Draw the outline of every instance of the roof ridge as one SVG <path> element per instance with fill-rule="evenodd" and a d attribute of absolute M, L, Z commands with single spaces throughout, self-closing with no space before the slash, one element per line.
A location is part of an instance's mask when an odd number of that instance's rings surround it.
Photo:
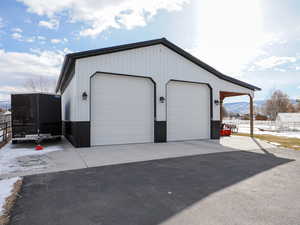
<path fill-rule="evenodd" d="M 62 88 L 63 84 L 67 79 L 65 78 L 70 69 L 74 63 L 76 59 L 80 58 L 89 57 L 102 54 L 105 54 L 122 51 L 138 48 L 150 46 L 158 44 L 162 44 L 170 49 L 194 63 L 204 69 L 221 79 L 252 90 L 262 90 L 255 86 L 226 75 L 220 72 L 214 68 L 200 60 L 188 52 L 184 50 L 168 40 L 167 38 L 163 37 L 162 38 L 126 44 L 109 47 L 101 48 L 97 49 L 78 52 L 68 54 L 65 56 L 62 68 L 57 84 L 56 88 L 56 92 Z"/>

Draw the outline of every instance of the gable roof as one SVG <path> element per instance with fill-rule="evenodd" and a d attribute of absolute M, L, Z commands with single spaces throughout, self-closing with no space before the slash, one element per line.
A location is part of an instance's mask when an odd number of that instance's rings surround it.
<path fill-rule="evenodd" d="M 260 88 L 252 85 L 231 77 L 223 74 L 207 64 L 201 61 L 195 57 L 174 44 L 169 41 L 165 38 L 160 38 L 162 39 L 157 39 L 146 41 L 128 44 L 98 49 L 67 54 L 64 59 L 63 66 L 59 78 L 56 88 L 56 92 L 63 89 L 74 74 L 71 71 L 74 65 L 76 59 L 111 53 L 139 48 L 146 47 L 154 45 L 161 44 L 172 50 L 187 59 L 221 79 L 238 85 L 252 90 L 261 90 Z"/>

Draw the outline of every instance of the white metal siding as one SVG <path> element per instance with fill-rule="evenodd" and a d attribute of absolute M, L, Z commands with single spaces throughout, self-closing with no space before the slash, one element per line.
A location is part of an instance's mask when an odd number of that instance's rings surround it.
<path fill-rule="evenodd" d="M 183 82 L 172 81 L 167 84 L 167 141 L 187 140 L 206 139 L 210 138 L 210 91 L 208 86 L 204 84 L 200 84 Z"/>
<path fill-rule="evenodd" d="M 117 144 L 136 143 L 153 142 L 154 138 L 154 84 L 150 79 L 116 75 L 98 74 L 91 78 L 91 145 L 102 145 Z"/>
<path fill-rule="evenodd" d="M 219 99 L 219 91 L 226 91 L 248 93 L 253 95 L 253 91 L 235 84 L 223 80 L 201 68 L 173 51 L 162 45 L 151 46 L 124 51 L 84 58 L 76 60 L 75 67 L 75 76 L 77 77 L 78 89 L 78 93 L 86 92 L 89 93 L 89 77 L 97 71 L 117 73 L 145 76 L 151 76 L 156 83 L 157 97 L 157 103 L 160 96 L 165 96 L 166 90 L 166 84 L 170 79 L 196 82 L 209 83 L 213 89 L 213 99 Z M 79 94 L 77 100 L 78 103 L 75 110 L 78 114 L 75 120 L 82 121 L 90 121 L 89 101 L 82 101 Z M 166 120 L 166 104 L 157 104 L 157 120 Z M 219 106 L 214 104 L 213 107 L 213 120 L 219 120 Z"/>

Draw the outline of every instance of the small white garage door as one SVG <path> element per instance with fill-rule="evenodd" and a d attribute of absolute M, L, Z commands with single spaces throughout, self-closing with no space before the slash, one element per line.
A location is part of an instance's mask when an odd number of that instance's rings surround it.
<path fill-rule="evenodd" d="M 153 142 L 154 138 L 154 84 L 150 79 L 144 78 L 116 75 L 100 74 L 100 73 L 91 78 L 91 145 L 106 145 L 115 144 L 138 143 Z"/>
<path fill-rule="evenodd" d="M 205 84 L 201 84 L 184 82 L 174 81 L 170 81 L 167 86 L 167 141 L 188 140 L 205 139 L 210 138 L 210 92 L 209 87 Z"/>

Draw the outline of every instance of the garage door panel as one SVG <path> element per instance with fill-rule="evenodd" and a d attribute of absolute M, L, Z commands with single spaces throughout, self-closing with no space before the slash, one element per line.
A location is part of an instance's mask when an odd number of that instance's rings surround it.
<path fill-rule="evenodd" d="M 153 142 L 154 110 L 154 86 L 150 79 L 116 75 L 109 75 L 99 74 L 92 78 L 91 86 L 92 90 L 91 113 L 91 141 L 92 145 L 100 145 L 117 144 L 134 143 Z"/>
<path fill-rule="evenodd" d="M 186 82 L 170 81 L 167 86 L 167 141 L 188 140 L 205 139 L 210 137 L 210 91 L 207 85 L 203 84 L 191 83 Z"/>

